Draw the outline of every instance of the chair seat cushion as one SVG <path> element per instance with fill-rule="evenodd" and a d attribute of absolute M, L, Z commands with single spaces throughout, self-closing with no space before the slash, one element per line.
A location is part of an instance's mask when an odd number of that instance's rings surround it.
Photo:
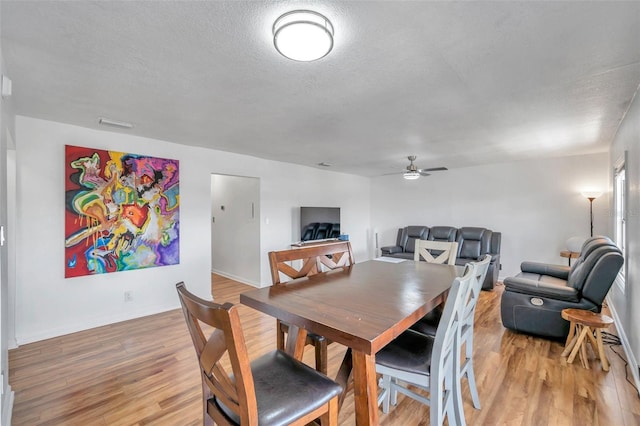
<path fill-rule="evenodd" d="M 434 338 L 416 331 L 409 329 L 403 333 L 387 345 L 376 354 L 376 364 L 395 369 L 408 372 L 425 375 L 429 375 Z"/>
<path fill-rule="evenodd" d="M 262 356 L 251 363 L 258 409 L 258 422 L 261 426 L 272 425 L 288 425 L 305 414 L 325 404 L 332 398 L 342 392 L 342 387 L 332 380 L 308 366 L 296 360 L 284 352 L 277 350 Z M 214 401 L 234 423 L 239 424 L 240 418 L 221 402 Z"/>
<path fill-rule="evenodd" d="M 410 329 L 431 336 L 435 336 L 436 334 L 438 325 L 442 314 L 442 309 L 440 305 L 431 311 L 423 317 L 410 327 Z"/>

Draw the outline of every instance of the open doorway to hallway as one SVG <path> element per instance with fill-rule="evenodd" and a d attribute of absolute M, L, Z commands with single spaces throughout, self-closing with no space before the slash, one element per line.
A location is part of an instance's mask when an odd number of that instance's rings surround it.
<path fill-rule="evenodd" d="M 260 287 L 260 178 L 212 174 L 211 179 L 211 257 L 211 271 L 216 273 L 241 282 Z"/>

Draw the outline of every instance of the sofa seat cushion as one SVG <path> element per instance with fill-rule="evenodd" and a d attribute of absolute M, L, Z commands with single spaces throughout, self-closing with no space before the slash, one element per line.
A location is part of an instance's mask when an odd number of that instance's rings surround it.
<path fill-rule="evenodd" d="M 558 278 L 548 275 L 544 275 L 533 273 L 523 272 L 516 275 L 517 277 L 522 278 L 529 280 L 541 282 L 545 284 L 558 286 L 563 287 L 567 287 L 567 281 L 560 278 Z"/>
<path fill-rule="evenodd" d="M 513 277 L 508 277 L 504 279 L 505 291 L 529 295 L 534 297 L 551 298 L 571 302 L 578 302 L 580 299 L 580 292 L 572 287 L 567 286 L 567 282 L 563 280 L 548 276 L 528 273 L 521 273 Z"/>
<path fill-rule="evenodd" d="M 399 253 L 395 253 L 388 255 L 385 256 L 389 257 L 400 258 L 404 259 L 413 260 L 414 258 L 414 254 L 412 251 L 411 253 L 407 252 L 401 252 Z"/>

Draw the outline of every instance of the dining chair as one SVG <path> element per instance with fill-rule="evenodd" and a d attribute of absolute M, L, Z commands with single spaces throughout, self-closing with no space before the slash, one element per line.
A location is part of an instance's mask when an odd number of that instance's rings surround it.
<path fill-rule="evenodd" d="M 465 425 L 464 412 L 459 410 L 456 402 L 455 372 L 459 369 L 460 358 L 457 343 L 459 337 L 464 301 L 468 299 L 474 279 L 471 267 L 466 267 L 464 275 L 455 279 L 449 292 L 435 337 L 423 334 L 410 329 L 400 335 L 376 354 L 376 372 L 383 375 L 380 381 L 381 391 L 378 398 L 378 404 L 382 403 L 384 413 L 388 413 L 390 404 L 397 405 L 397 392 L 430 406 L 430 426 L 442 425 L 446 416 L 450 425 Z M 428 398 L 407 387 L 408 384 L 429 392 Z"/>
<path fill-rule="evenodd" d="M 457 257 L 458 246 L 457 242 L 422 240 L 419 239 L 415 241 L 414 260 L 418 261 L 422 259 L 428 262 L 433 263 L 455 265 L 456 255 Z"/>
<path fill-rule="evenodd" d="M 460 339 L 458 345 L 460 352 L 464 344 L 464 353 L 463 360 L 460 365 L 460 369 L 456 375 L 456 383 L 461 383 L 462 378 L 466 376 L 469 386 L 473 404 L 476 409 L 480 409 L 481 407 L 474 374 L 473 363 L 473 341 L 476 306 L 481 292 L 481 288 L 488 270 L 491 260 L 491 256 L 487 254 L 481 261 L 467 263 L 472 269 L 473 279 L 473 284 L 468 298 L 465 302 L 461 322 Z M 441 311 L 436 309 L 413 325 L 411 329 L 427 335 L 435 336 L 440 319 Z M 462 403 L 461 392 L 457 392 L 456 402 L 462 410 Z"/>
<path fill-rule="evenodd" d="M 325 269 L 330 270 L 345 268 L 354 264 L 353 252 L 349 241 L 336 242 L 312 245 L 277 251 L 268 252 L 273 285 L 283 285 L 287 282 L 281 280 L 281 274 L 290 279 L 295 279 L 314 275 L 321 272 Z M 314 346 L 315 352 L 316 369 L 323 373 L 327 374 L 327 347 L 329 342 L 324 336 L 308 333 L 305 344 Z M 288 330 L 288 324 L 277 319 L 277 348 L 283 350 L 285 346 L 285 336 Z"/>
<path fill-rule="evenodd" d="M 271 351 L 250 363 L 248 356 L 237 307 L 231 303 L 219 304 L 199 298 L 188 291 L 182 281 L 176 287 L 184 315 L 197 355 L 202 382 L 204 424 L 209 425 L 304 425 L 318 418 L 322 426 L 338 424 L 338 397 L 342 390 L 341 386 L 317 371 L 279 350 Z M 202 324 L 214 328 L 209 337 L 205 337 Z M 226 371 L 230 364 L 231 374 Z"/>

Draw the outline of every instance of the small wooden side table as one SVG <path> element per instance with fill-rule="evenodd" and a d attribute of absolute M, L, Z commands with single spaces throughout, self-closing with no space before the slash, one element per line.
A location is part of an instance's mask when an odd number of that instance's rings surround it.
<path fill-rule="evenodd" d="M 560 256 L 564 258 L 568 258 L 568 265 L 571 266 L 571 259 L 580 257 L 580 253 L 566 250 L 560 252 Z"/>
<path fill-rule="evenodd" d="M 563 319 L 570 321 L 570 330 L 562 356 L 564 357 L 568 356 L 567 363 L 572 363 L 579 351 L 581 362 L 584 368 L 589 368 L 587 353 L 587 344 L 591 343 L 593 351 L 600 360 L 604 371 L 609 371 L 609 363 L 604 350 L 601 331 L 611 325 L 615 321 L 606 315 L 585 310 L 577 309 L 564 309 L 561 314 Z"/>

